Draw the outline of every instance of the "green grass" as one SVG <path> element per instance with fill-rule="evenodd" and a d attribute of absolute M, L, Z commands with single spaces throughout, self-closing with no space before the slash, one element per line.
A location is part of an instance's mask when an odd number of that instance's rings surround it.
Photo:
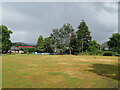
<path fill-rule="evenodd" d="M 5 88 L 116 88 L 118 85 L 118 79 L 119 81 L 118 72 L 118 57 L 110 56 L 84 56 L 64 55 L 35 55 L 29 54 L 31 55 L 21 54 L 17 54 L 15 55 L 3 55 L 2 58 L 2 75 L 3 73 L 2 80 L 2 87 Z"/>
<path fill-rule="evenodd" d="M 49 72 L 48 74 L 55 76 L 69 76 L 69 75 L 64 73 L 58 72 Z"/>

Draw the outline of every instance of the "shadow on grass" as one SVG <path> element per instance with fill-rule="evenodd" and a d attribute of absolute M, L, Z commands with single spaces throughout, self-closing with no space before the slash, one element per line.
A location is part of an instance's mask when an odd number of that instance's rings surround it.
<path fill-rule="evenodd" d="M 90 67 L 93 69 L 89 70 L 86 71 L 90 71 L 97 74 L 101 76 L 105 76 L 103 77 L 114 79 L 120 81 L 120 79 L 119 72 L 118 72 L 120 69 L 120 65 L 116 64 L 117 65 L 103 64 L 94 64 Z"/>

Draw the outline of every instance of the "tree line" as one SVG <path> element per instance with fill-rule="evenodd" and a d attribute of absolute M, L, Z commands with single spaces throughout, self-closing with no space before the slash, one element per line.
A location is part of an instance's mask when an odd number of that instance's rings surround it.
<path fill-rule="evenodd" d="M 83 20 L 82 20 L 77 28 L 77 31 L 74 30 L 72 26 L 68 23 L 64 24 L 61 28 L 57 29 L 53 29 L 53 30 L 49 37 L 45 38 L 44 39 L 42 35 L 39 36 L 36 46 L 37 52 L 46 52 L 51 53 L 55 52 L 53 53 L 66 54 L 75 54 L 73 55 L 79 54 L 83 54 L 96 55 L 105 54 L 102 52 L 106 50 L 105 49 L 100 47 L 100 43 L 99 45 L 96 40 L 92 40 L 91 32 L 90 31 L 85 21 Z M 116 52 L 119 53 L 120 51 L 120 41 L 119 37 L 120 39 L 120 35 L 119 33 L 115 33 L 109 38 L 109 42 L 108 40 L 107 43 L 109 47 L 109 52 L 106 53 Z"/>
<path fill-rule="evenodd" d="M 29 49 L 25 49 L 26 52 L 30 52 L 34 51 L 42 53 L 47 52 L 45 53 L 50 53 L 67 54 L 75 54 L 73 55 L 79 54 L 83 54 L 98 55 L 104 51 L 97 42 L 96 40 L 92 40 L 91 32 L 90 31 L 85 21 L 83 20 L 82 20 L 77 28 L 76 32 L 73 28 L 72 25 L 68 23 L 64 24 L 61 28 L 57 29 L 53 29 L 53 30 L 49 37 L 43 38 L 43 37 L 41 34 L 38 38 L 38 40 L 34 49 L 35 50 Z M 2 25 L 0 25 L 0 38 L 1 42 L 2 42 L 0 46 L 1 52 L 7 52 L 10 48 L 12 44 L 10 40 L 10 34 L 12 34 L 12 31 L 7 28 L 6 26 Z M 119 33 L 115 33 L 109 38 L 109 42 L 108 40 L 107 43 L 109 47 L 109 51 L 113 52 L 118 53 L 120 52 L 120 35 Z"/>
<path fill-rule="evenodd" d="M 95 41 L 91 41 L 92 37 L 90 34 L 91 33 L 88 28 L 88 27 L 83 19 L 82 21 L 78 27 L 78 29 L 76 32 L 73 28 L 72 25 L 71 25 L 68 23 L 64 24 L 61 28 L 57 29 L 53 29 L 53 30 L 50 36 L 46 38 L 44 38 L 44 40 L 42 35 L 39 36 L 38 41 L 36 45 L 36 48 L 38 52 L 47 52 L 51 53 L 52 52 L 62 54 L 73 54 L 82 53 L 88 51 L 90 51 L 92 46 L 93 46 L 92 43 L 94 43 L 94 45 L 97 44 L 99 46 L 97 42 L 94 40 Z M 98 48 L 100 47 L 95 47 Z"/>

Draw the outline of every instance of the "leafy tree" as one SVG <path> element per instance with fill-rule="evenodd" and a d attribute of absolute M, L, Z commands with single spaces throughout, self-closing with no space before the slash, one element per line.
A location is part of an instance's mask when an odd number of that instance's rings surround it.
<path fill-rule="evenodd" d="M 52 41 L 50 37 L 46 37 L 44 40 L 44 42 L 45 52 L 49 53 L 53 52 L 53 50 Z"/>
<path fill-rule="evenodd" d="M 36 51 L 36 49 L 34 48 L 25 48 L 23 49 L 25 53 L 31 53 Z"/>
<path fill-rule="evenodd" d="M 94 55 L 99 53 L 100 47 L 100 46 L 97 42 L 96 40 L 92 40 L 89 45 L 89 51 L 92 52 L 90 53 Z"/>
<path fill-rule="evenodd" d="M 71 42 L 70 43 L 71 49 L 71 53 L 75 55 L 78 54 L 77 45 L 77 36 L 75 32 L 74 32 L 71 37 Z"/>
<path fill-rule="evenodd" d="M 36 47 L 37 51 L 40 52 L 44 52 L 45 51 L 44 44 L 43 36 L 41 35 L 40 35 L 37 42 Z"/>
<path fill-rule="evenodd" d="M 61 29 L 60 30 L 61 35 L 60 33 L 61 37 L 60 36 L 61 40 L 61 41 L 63 45 L 67 50 L 68 47 L 69 53 L 70 55 L 72 50 L 71 43 L 71 42 L 73 38 L 74 34 L 74 30 L 70 24 L 68 23 L 66 24 L 65 23 Z"/>
<path fill-rule="evenodd" d="M 82 21 L 78 27 L 78 31 L 76 32 L 77 36 L 77 47 L 79 51 L 79 54 L 81 50 L 81 52 L 86 51 L 87 51 L 89 46 L 89 42 L 90 42 L 92 37 L 90 35 L 91 32 L 89 31 L 88 26 L 87 26 L 85 21 L 83 19 Z"/>
<path fill-rule="evenodd" d="M 111 37 L 110 37 L 108 42 L 107 43 L 109 47 L 109 49 L 113 51 L 114 52 L 120 52 L 120 34 L 118 33 L 114 33 L 114 35 L 113 33 Z"/>
<path fill-rule="evenodd" d="M 10 48 L 12 45 L 11 41 L 9 40 L 10 39 L 10 34 L 12 34 L 12 31 L 11 30 L 8 30 L 8 28 L 5 26 L 4 25 L 0 25 L 0 43 L 2 41 L 2 54 L 3 52 L 7 52 Z M 1 46 L 1 45 L 0 46 Z M 1 48 L 1 47 L 0 48 Z"/>
<path fill-rule="evenodd" d="M 53 46 L 55 54 L 56 53 L 60 53 L 60 47 L 61 47 L 60 42 L 60 38 L 59 34 L 60 36 L 59 29 L 53 29 L 53 32 L 50 37 L 51 37 L 52 41 L 54 45 Z"/>
<path fill-rule="evenodd" d="M 2 52 L 2 30 L 0 25 L 0 55 Z"/>
<path fill-rule="evenodd" d="M 54 29 L 52 34 L 51 35 L 52 40 L 54 44 L 54 47 L 56 52 L 59 53 L 63 54 L 66 50 L 69 50 L 69 54 L 71 54 L 72 49 L 71 45 L 71 41 L 74 34 L 74 30 L 70 24 L 68 23 L 66 24 L 64 24 L 62 28 L 58 29 Z"/>

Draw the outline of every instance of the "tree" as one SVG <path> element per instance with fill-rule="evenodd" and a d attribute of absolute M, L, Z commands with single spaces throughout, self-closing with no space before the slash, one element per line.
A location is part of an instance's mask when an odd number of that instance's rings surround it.
<path fill-rule="evenodd" d="M 44 42 L 45 52 L 49 53 L 53 52 L 53 50 L 52 41 L 50 37 L 46 37 L 44 40 Z"/>
<path fill-rule="evenodd" d="M 89 51 L 90 51 L 92 55 L 94 55 L 98 54 L 99 50 L 100 50 L 100 46 L 97 42 L 96 40 L 92 40 L 89 45 Z"/>
<path fill-rule="evenodd" d="M 25 53 L 31 53 L 36 51 L 36 49 L 34 48 L 25 48 L 23 49 Z"/>
<path fill-rule="evenodd" d="M 60 46 L 61 48 L 60 43 L 60 38 L 59 34 L 60 36 L 59 29 L 53 29 L 53 32 L 50 37 L 52 39 L 54 51 L 56 53 L 60 53 Z"/>
<path fill-rule="evenodd" d="M 66 24 L 65 24 L 61 27 L 63 28 L 58 29 L 54 29 L 52 34 L 51 35 L 52 40 L 54 44 L 54 48 L 57 53 L 61 53 L 61 54 L 65 53 L 66 50 L 69 50 L 69 54 L 71 54 L 72 47 L 71 46 L 71 41 L 74 34 L 74 30 L 70 24 L 68 23 Z"/>
<path fill-rule="evenodd" d="M 70 43 L 71 49 L 71 53 L 75 55 L 78 53 L 77 46 L 77 36 L 75 32 L 74 32 L 71 37 L 71 42 Z"/>
<path fill-rule="evenodd" d="M 90 42 L 92 37 L 90 35 L 91 32 L 89 31 L 88 27 L 83 19 L 82 21 L 78 27 L 78 31 L 76 32 L 77 36 L 77 47 L 79 51 L 79 54 L 81 50 L 81 52 L 86 51 L 88 50 L 89 42 Z"/>
<path fill-rule="evenodd" d="M 5 27 L 7 26 L 1 25 L 0 25 L 0 43 L 2 40 L 2 53 L 5 53 L 11 48 L 12 44 L 13 43 L 9 40 L 10 38 L 10 34 L 12 34 L 12 31 L 7 29 L 9 28 Z"/>
<path fill-rule="evenodd" d="M 43 37 L 44 36 L 40 35 L 37 42 L 36 47 L 37 51 L 40 52 L 44 52 L 45 51 L 44 44 Z"/>
<path fill-rule="evenodd" d="M 0 55 L 2 52 L 2 27 L 0 25 Z"/>
<path fill-rule="evenodd" d="M 114 35 L 113 33 L 111 37 L 110 37 L 108 42 L 107 43 L 109 47 L 109 49 L 113 51 L 114 52 L 120 52 L 120 34 L 118 33 L 114 33 Z"/>
<path fill-rule="evenodd" d="M 61 41 L 65 48 L 68 48 L 69 52 L 70 55 L 71 53 L 72 47 L 71 46 L 71 42 L 73 38 L 74 34 L 74 30 L 70 24 L 68 23 L 66 25 L 65 23 L 61 29 L 60 30 L 61 35 L 60 33 L 61 37 L 59 38 L 63 39 Z"/>

